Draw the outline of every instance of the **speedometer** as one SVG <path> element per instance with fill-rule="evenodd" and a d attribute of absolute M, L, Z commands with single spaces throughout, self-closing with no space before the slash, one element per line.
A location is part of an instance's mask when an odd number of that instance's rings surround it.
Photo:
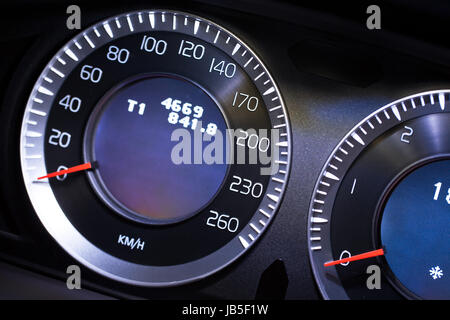
<path fill-rule="evenodd" d="M 282 199 L 289 173 L 291 140 L 288 118 L 280 93 L 268 70 L 251 49 L 233 34 L 212 22 L 190 14 L 159 10 L 133 12 L 112 17 L 89 28 L 68 42 L 51 60 L 42 72 L 32 91 L 26 107 L 21 130 L 21 165 L 26 189 L 36 213 L 51 236 L 73 257 L 88 267 L 110 278 L 137 285 L 152 286 L 176 285 L 203 278 L 221 269 L 242 255 L 260 237 L 274 217 Z"/>

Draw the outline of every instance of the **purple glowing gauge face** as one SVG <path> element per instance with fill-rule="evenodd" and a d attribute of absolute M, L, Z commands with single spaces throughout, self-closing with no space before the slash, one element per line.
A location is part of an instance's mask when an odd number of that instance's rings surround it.
<path fill-rule="evenodd" d="M 96 167 L 94 187 L 104 201 L 118 211 L 141 221 L 158 224 L 166 224 L 183 220 L 195 214 L 207 206 L 219 191 L 227 173 L 227 165 L 224 157 L 212 164 L 208 164 L 202 159 L 200 164 L 194 160 L 194 150 L 199 157 L 194 141 L 194 135 L 205 141 L 201 142 L 202 155 L 206 146 L 222 136 L 221 145 L 225 151 L 227 124 L 218 106 L 205 91 L 196 85 L 184 79 L 170 76 L 152 76 L 134 80 L 115 90 L 100 103 L 93 115 L 94 119 L 91 132 L 87 134 L 90 144 L 88 152 Z M 176 135 L 172 136 L 175 130 L 184 136 Z"/>

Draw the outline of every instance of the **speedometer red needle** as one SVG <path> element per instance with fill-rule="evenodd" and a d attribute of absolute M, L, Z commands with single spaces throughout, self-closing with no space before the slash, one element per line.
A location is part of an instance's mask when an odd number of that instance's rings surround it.
<path fill-rule="evenodd" d="M 366 259 L 378 256 L 384 255 L 384 250 L 382 249 L 378 249 L 372 251 L 361 254 L 346 258 L 338 260 L 325 263 L 324 264 L 325 267 L 327 267 L 343 263 L 349 262 Z"/>
<path fill-rule="evenodd" d="M 76 172 L 81 171 L 87 170 L 92 168 L 92 164 L 89 162 L 87 163 L 86 163 L 79 165 L 63 170 L 62 170 L 47 174 L 47 175 L 40 177 L 36 178 L 39 180 L 47 178 L 52 178 L 54 177 L 63 175 Z"/>

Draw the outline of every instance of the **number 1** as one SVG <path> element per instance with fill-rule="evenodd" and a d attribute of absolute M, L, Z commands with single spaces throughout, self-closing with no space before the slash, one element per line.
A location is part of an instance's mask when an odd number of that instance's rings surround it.
<path fill-rule="evenodd" d="M 434 198 L 432 199 L 437 200 L 438 200 L 438 199 L 440 192 L 442 184 L 440 181 L 438 184 L 437 182 L 434 186 L 436 187 L 435 195 L 434 193 Z"/>

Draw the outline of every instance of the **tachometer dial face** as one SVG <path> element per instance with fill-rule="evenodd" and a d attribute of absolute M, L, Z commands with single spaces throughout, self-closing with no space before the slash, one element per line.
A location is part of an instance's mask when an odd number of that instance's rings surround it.
<path fill-rule="evenodd" d="M 394 299 L 399 298 L 422 299 L 450 299 L 450 279 L 447 274 L 450 267 L 450 115 L 450 90 L 442 90 L 417 94 L 394 102 L 378 110 L 358 124 L 335 149 L 322 171 L 313 195 L 309 217 L 308 235 L 311 262 L 318 285 L 324 297 L 331 299 Z"/>
<path fill-rule="evenodd" d="M 134 12 L 115 16 L 90 27 L 71 40 L 51 59 L 34 86 L 24 114 L 21 135 L 21 157 L 24 180 L 32 205 L 46 229 L 66 251 L 85 265 L 110 278 L 138 285 L 155 286 L 176 285 L 202 278 L 219 270 L 239 257 L 259 238 L 274 217 L 283 195 L 290 168 L 290 132 L 287 114 L 277 87 L 267 69 L 251 49 L 233 34 L 210 21 L 185 13 L 158 10 Z"/>

